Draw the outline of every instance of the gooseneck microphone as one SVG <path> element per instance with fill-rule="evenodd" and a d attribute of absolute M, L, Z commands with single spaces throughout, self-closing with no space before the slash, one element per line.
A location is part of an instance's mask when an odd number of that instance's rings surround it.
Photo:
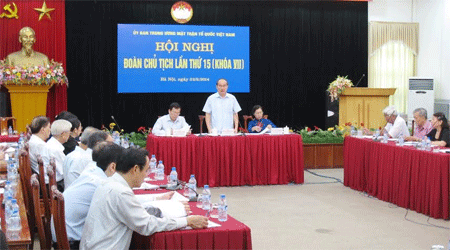
<path fill-rule="evenodd" d="M 361 81 L 365 76 L 365 74 L 363 74 L 357 83 L 355 87 L 357 87 Z"/>
<path fill-rule="evenodd" d="M 115 119 L 113 115 L 111 115 L 112 120 L 113 120 L 118 127 L 119 131 L 121 131 L 121 129 L 118 123 Z"/>

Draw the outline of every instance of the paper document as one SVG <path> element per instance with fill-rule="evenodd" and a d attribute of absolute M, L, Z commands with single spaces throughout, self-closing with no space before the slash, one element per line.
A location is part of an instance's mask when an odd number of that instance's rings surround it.
<path fill-rule="evenodd" d="M 132 189 L 135 190 L 143 190 L 141 189 L 147 190 L 151 190 L 158 189 L 159 187 L 159 185 L 155 185 L 144 182 L 143 182 L 140 187 L 134 188 Z"/>
<path fill-rule="evenodd" d="M 222 225 L 216 223 L 209 220 L 208 221 L 208 226 L 206 227 L 210 228 L 219 227 Z M 188 230 L 192 229 L 191 227 L 187 226 L 187 227 L 180 229 L 183 230 Z"/>
<path fill-rule="evenodd" d="M 150 206 L 159 208 L 161 210 L 163 217 L 170 218 L 176 218 L 185 217 L 187 216 L 186 211 L 184 206 L 181 202 L 173 200 L 159 200 L 155 201 L 151 201 L 143 203 L 142 204 L 144 208 L 146 208 Z"/>

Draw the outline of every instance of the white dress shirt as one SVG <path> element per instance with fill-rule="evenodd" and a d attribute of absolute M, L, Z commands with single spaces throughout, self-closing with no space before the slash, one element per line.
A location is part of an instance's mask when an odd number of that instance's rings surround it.
<path fill-rule="evenodd" d="M 220 133 L 224 129 L 234 129 L 233 122 L 233 115 L 241 110 L 241 108 L 233 94 L 226 93 L 225 97 L 222 98 L 219 94 L 220 93 L 216 93 L 209 96 L 202 111 L 206 113 L 211 113 L 211 128 L 216 128 Z"/>
<path fill-rule="evenodd" d="M 41 155 L 42 156 L 44 155 L 46 150 L 47 150 L 46 146 L 46 142 L 39 137 L 33 134 L 30 138 L 29 143 L 29 155 L 32 171 L 39 174 L 39 168 L 37 160 L 37 155 Z M 46 173 L 46 169 L 44 166 L 44 169 L 45 183 L 48 184 L 48 177 Z"/>
<path fill-rule="evenodd" d="M 53 137 L 48 140 L 46 144 L 46 149 L 48 150 L 45 150 L 43 155 L 42 156 L 44 163 L 44 167 L 48 166 L 50 161 L 51 157 L 54 157 L 56 166 L 56 174 L 55 172 L 57 182 L 61 181 L 64 177 L 63 172 L 63 164 L 66 156 L 64 153 L 64 147 L 58 140 Z"/>
<path fill-rule="evenodd" d="M 87 166 L 88 164 L 92 163 L 92 149 L 88 148 L 85 150 L 78 146 L 76 146 L 75 150 L 67 155 L 63 164 L 64 177 L 64 181 L 65 189 L 69 187 L 80 175 Z"/>
<path fill-rule="evenodd" d="M 397 114 L 396 120 L 395 118 L 394 124 L 388 123 L 385 128 L 386 130 L 392 138 L 398 138 L 401 134 L 404 138 L 405 137 L 410 135 L 409 130 L 404 119 L 398 115 Z"/>
<path fill-rule="evenodd" d="M 167 114 L 157 119 L 157 120 L 152 129 L 152 133 L 156 135 L 164 135 L 166 130 L 169 129 L 175 130 L 176 129 L 188 129 L 190 125 L 186 122 L 184 117 L 182 116 L 178 116 L 176 120 L 172 121 L 169 114 Z"/>
<path fill-rule="evenodd" d="M 107 176 L 101 168 L 97 166 L 95 162 L 92 162 L 70 186 L 64 191 L 65 211 L 65 217 L 68 240 L 81 240 L 82 233 L 85 222 L 91 203 L 94 193 L 98 186 L 102 184 L 107 180 Z"/>
<path fill-rule="evenodd" d="M 108 178 L 105 184 L 99 186 L 94 194 L 84 227 L 80 245 L 80 249 L 129 249 L 133 230 L 142 235 L 150 235 L 156 232 L 179 229 L 187 226 L 187 218 L 158 218 L 147 213 L 135 196 L 132 190 L 121 174 L 115 173 L 112 177 Z"/>

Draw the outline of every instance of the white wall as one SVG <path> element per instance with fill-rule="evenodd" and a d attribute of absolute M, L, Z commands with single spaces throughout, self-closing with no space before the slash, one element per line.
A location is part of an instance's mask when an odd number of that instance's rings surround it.
<path fill-rule="evenodd" d="M 410 22 L 419 22 L 419 52 L 417 66 L 417 76 L 430 77 L 435 78 L 435 99 L 450 99 L 450 0 L 374 0 L 368 4 L 368 21 Z"/>

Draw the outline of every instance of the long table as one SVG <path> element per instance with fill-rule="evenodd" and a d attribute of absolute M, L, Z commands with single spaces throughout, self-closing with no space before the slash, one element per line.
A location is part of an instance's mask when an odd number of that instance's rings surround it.
<path fill-rule="evenodd" d="M 179 179 L 188 182 L 190 174 L 195 174 L 199 187 L 208 184 L 212 187 L 224 186 L 287 184 L 291 182 L 304 183 L 304 175 L 303 170 L 304 166 L 302 140 L 301 135 L 295 134 L 274 136 L 266 135 L 222 136 L 202 136 L 192 135 L 185 137 L 162 137 L 149 135 L 147 141 L 147 149 L 150 154 L 155 154 L 158 160 L 163 160 L 165 167 L 165 174 L 169 174 L 171 167 L 176 167 Z"/>
<path fill-rule="evenodd" d="M 21 225 L 22 227 L 17 238 L 11 238 L 7 232 L 7 228 L 5 218 L 5 210 L 4 206 L 0 206 L 0 210 L 1 226 L 2 230 L 6 235 L 7 244 L 9 249 L 28 249 L 31 244 L 31 240 L 30 229 L 28 223 L 27 214 L 24 202 L 21 185 L 20 181 L 18 181 L 16 198 L 19 206 L 19 212 L 21 219 Z M 3 199 L 3 194 L 2 197 Z"/>
<path fill-rule="evenodd" d="M 131 243 L 130 249 L 215 249 L 252 249 L 251 230 L 248 226 L 228 215 L 228 220 L 225 222 L 220 222 L 214 218 L 208 218 L 212 221 L 221 225 L 220 227 L 204 229 L 188 230 L 179 230 L 156 233 L 147 237 L 134 232 Z M 201 215 L 205 215 L 205 212 L 201 209 L 196 207 L 196 202 L 190 202 L 190 207 L 193 214 Z M 143 194 L 167 192 L 165 190 L 135 190 L 135 195 Z M 168 183 L 165 181 L 152 181 L 149 183 L 159 185 Z"/>
<path fill-rule="evenodd" d="M 390 202 L 399 206 L 436 218 L 440 218 L 449 219 L 450 173 L 450 156 L 449 154 L 418 150 L 411 146 L 407 146 L 399 147 L 393 142 L 386 144 L 368 139 L 363 139 L 352 137 L 346 137 L 344 143 L 344 185 L 356 190 L 363 191 L 381 200 Z"/>
<path fill-rule="evenodd" d="M 18 141 L 20 137 L 21 136 L 16 135 L 10 136 L 6 135 L 6 136 L 4 135 L 0 135 L 0 142 L 18 142 Z"/>

